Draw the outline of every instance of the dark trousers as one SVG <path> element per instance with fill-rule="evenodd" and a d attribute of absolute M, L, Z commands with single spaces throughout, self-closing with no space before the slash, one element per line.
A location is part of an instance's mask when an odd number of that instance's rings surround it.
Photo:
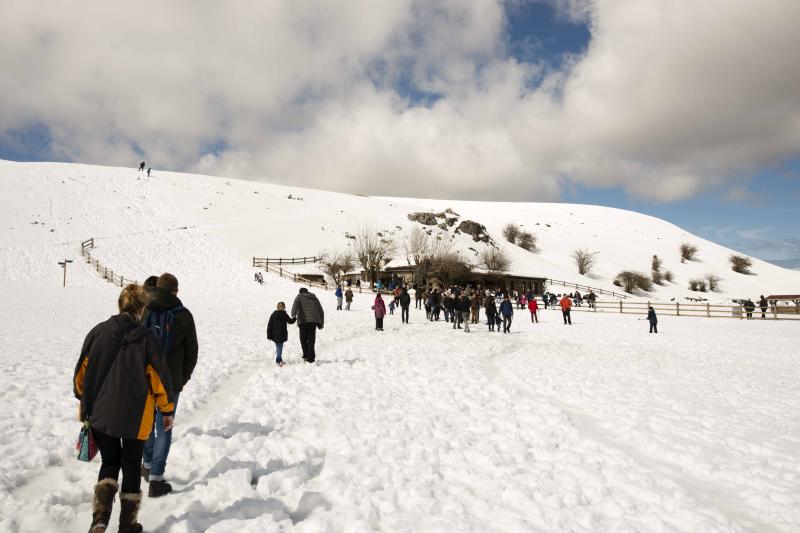
<path fill-rule="evenodd" d="M 512 321 L 512 315 L 504 315 L 503 318 L 503 332 L 506 333 L 510 332 L 510 328 Z"/>
<path fill-rule="evenodd" d="M 377 317 L 375 318 L 376 324 L 376 330 L 382 330 L 383 328 L 383 324 L 384 318 L 382 317 Z"/>
<path fill-rule="evenodd" d="M 419 299 L 415 299 L 416 309 L 421 309 L 422 305 L 422 300 L 420 297 Z"/>
<path fill-rule="evenodd" d="M 401 306 L 401 319 L 403 323 L 408 323 L 409 321 L 409 306 Z"/>
<path fill-rule="evenodd" d="M 657 323 L 655 322 L 650 322 L 650 333 L 658 333 L 657 328 Z"/>
<path fill-rule="evenodd" d="M 122 476 L 121 493 L 138 494 L 140 490 L 141 478 L 141 467 L 145 441 L 134 439 L 124 439 L 106 435 L 93 429 L 94 437 L 102 460 L 98 480 L 109 478 L 117 480 L 122 469 Z"/>
<path fill-rule="evenodd" d="M 538 316 L 537 311 L 530 311 L 531 313 L 531 321 L 537 323 L 538 323 Z"/>
<path fill-rule="evenodd" d="M 766 318 L 766 314 L 767 308 L 763 307 L 761 307 L 762 320 Z"/>
<path fill-rule="evenodd" d="M 315 361 L 315 340 L 317 324 L 315 323 L 299 324 L 299 334 L 303 357 L 307 361 L 311 362 Z"/>
<path fill-rule="evenodd" d="M 565 310 L 562 310 L 563 320 L 564 318 L 564 324 L 570 324 L 571 326 L 571 314 L 570 316 L 571 310 L 569 309 Z"/>

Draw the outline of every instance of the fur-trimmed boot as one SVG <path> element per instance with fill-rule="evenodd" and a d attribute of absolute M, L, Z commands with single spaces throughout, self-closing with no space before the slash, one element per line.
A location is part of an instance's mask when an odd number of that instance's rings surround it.
<path fill-rule="evenodd" d="M 136 493 L 120 493 L 120 502 L 121 506 L 119 528 L 119 533 L 141 533 L 143 529 L 142 525 L 137 522 L 137 518 L 141 503 L 142 492 Z"/>
<path fill-rule="evenodd" d="M 95 485 L 93 503 L 93 518 L 89 533 L 104 533 L 108 527 L 112 511 L 114 497 L 118 489 L 118 485 L 117 480 L 110 478 L 104 478 Z"/>

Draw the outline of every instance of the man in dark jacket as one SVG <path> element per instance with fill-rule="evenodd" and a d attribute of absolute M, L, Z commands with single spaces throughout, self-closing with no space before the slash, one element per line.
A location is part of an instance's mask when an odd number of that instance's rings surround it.
<path fill-rule="evenodd" d="M 169 369 L 174 397 L 175 410 L 178 403 L 180 393 L 191 378 L 198 356 L 198 344 L 195 324 L 191 312 L 185 308 L 177 296 L 179 287 L 177 278 L 168 272 L 158 277 L 155 287 L 146 287 L 148 302 L 143 324 L 153 323 L 152 318 L 165 313 L 171 314 L 174 321 L 174 331 L 169 333 L 171 337 L 171 346 L 167 347 L 166 361 Z M 163 418 L 159 411 L 154 419 L 154 429 L 145 445 L 143 460 L 142 475 L 150 484 L 148 493 L 150 497 L 160 497 L 172 491 L 172 486 L 163 479 L 172 438 L 171 430 L 165 430 Z"/>
<path fill-rule="evenodd" d="M 766 318 L 766 314 L 768 307 L 768 302 L 764 295 L 761 295 L 759 301 L 759 306 L 761 310 L 762 318 L 761 316 L 762 320 Z"/>
<path fill-rule="evenodd" d="M 463 321 L 464 327 L 465 332 L 470 333 L 469 327 L 470 319 L 471 301 L 465 290 L 461 296 L 458 302 L 458 311 L 460 315 L 460 320 Z"/>
<path fill-rule="evenodd" d="M 657 328 L 657 324 L 658 322 L 656 312 L 652 306 L 648 306 L 648 310 L 647 319 L 650 325 L 650 333 L 658 333 Z"/>
<path fill-rule="evenodd" d="M 303 287 L 294 301 L 291 312 L 291 317 L 297 319 L 300 341 L 302 349 L 304 362 L 312 363 L 315 361 L 315 343 L 316 329 L 323 329 L 324 323 L 324 311 L 319 301 L 315 295 Z"/>
<path fill-rule="evenodd" d="M 431 297 L 431 305 L 432 309 L 431 311 L 433 320 L 438 321 L 440 317 L 440 312 L 442 300 L 441 295 L 436 288 L 432 290 Z"/>
<path fill-rule="evenodd" d="M 409 323 L 409 310 L 411 299 L 406 288 L 404 287 L 401 292 L 399 299 L 401 310 L 401 319 L 403 323 Z"/>

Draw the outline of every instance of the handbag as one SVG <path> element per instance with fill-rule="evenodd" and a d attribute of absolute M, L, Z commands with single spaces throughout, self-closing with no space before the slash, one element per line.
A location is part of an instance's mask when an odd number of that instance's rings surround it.
<path fill-rule="evenodd" d="M 75 447 L 78 452 L 77 459 L 85 462 L 89 462 L 94 458 L 98 451 L 94 436 L 91 427 L 90 421 L 87 419 L 83 424 Z"/>

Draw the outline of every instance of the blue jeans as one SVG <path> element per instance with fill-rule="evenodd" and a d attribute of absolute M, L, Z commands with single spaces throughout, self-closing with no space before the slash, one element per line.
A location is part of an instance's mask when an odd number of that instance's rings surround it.
<path fill-rule="evenodd" d="M 276 364 L 278 364 L 282 362 L 282 358 L 283 344 L 285 343 L 281 343 L 275 342 L 276 350 Z"/>
<path fill-rule="evenodd" d="M 154 428 L 144 446 L 143 462 L 144 466 L 150 470 L 150 479 L 162 479 L 165 471 L 167 459 L 171 445 L 172 435 L 172 431 L 166 432 L 163 429 L 164 425 L 162 413 L 157 410 L 154 421 Z M 176 393 L 173 400 L 176 411 L 180 393 Z"/>

